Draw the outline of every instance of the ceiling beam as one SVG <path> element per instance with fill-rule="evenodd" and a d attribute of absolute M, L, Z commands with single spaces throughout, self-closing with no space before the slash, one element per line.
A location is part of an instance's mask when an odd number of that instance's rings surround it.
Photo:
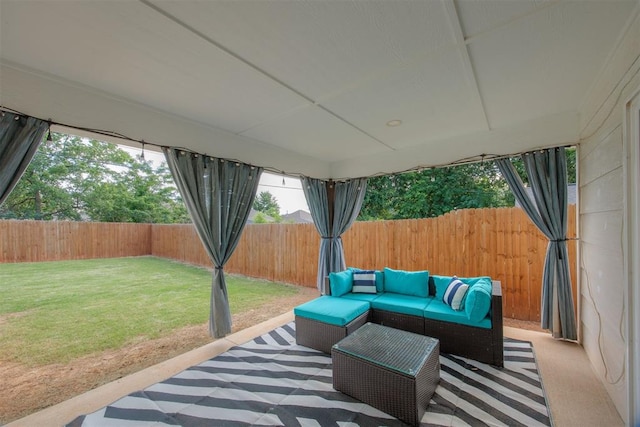
<path fill-rule="evenodd" d="M 470 56 L 467 44 L 465 43 L 465 39 L 460 20 L 455 5 L 454 0 L 446 0 L 444 5 L 451 27 L 455 40 L 456 45 L 461 56 L 466 77 L 473 92 L 473 101 L 477 104 L 477 108 L 481 110 L 487 130 L 491 130 L 491 126 L 488 117 L 481 92 L 478 84 L 476 74 Z"/>

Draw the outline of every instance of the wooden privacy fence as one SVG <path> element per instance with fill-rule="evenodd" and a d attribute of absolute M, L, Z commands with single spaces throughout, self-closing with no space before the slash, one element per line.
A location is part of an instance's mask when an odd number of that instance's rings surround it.
<path fill-rule="evenodd" d="M 427 269 L 434 274 L 468 276 L 487 275 L 503 283 L 504 316 L 517 319 L 539 321 L 543 267 L 548 241 L 520 208 L 499 208 L 495 209 L 471 209 L 454 211 L 437 218 L 409 220 L 356 222 L 343 237 L 347 265 L 369 269 L 391 268 L 413 270 Z M 240 242 L 225 269 L 230 272 L 311 287 L 315 287 L 320 237 L 312 224 L 254 224 L 246 227 Z M 211 266 L 192 225 L 154 225 L 152 248 L 154 255 L 206 266 Z M 568 240 L 568 247 L 574 299 L 576 295 L 576 241 Z M 568 239 L 576 237 L 575 205 L 569 205 Z"/>
<path fill-rule="evenodd" d="M 468 276 L 487 275 L 502 282 L 505 318 L 539 321 L 543 266 L 548 242 L 520 208 L 459 210 L 436 218 L 411 220 L 356 222 L 343 237 L 346 261 L 349 266 L 371 269 L 393 268 L 411 270 L 427 269 L 434 274 Z M 212 266 L 192 225 L 109 224 L 23 221 L 0 221 L 0 262 L 16 262 L 148 255 L 169 258 L 197 265 Z M 253 224 L 246 227 L 237 248 L 225 269 L 229 272 L 311 287 L 315 287 L 320 237 L 312 224 Z M 576 241 L 569 240 L 568 247 L 574 299 L 576 295 Z M 575 205 L 570 205 L 568 238 L 576 236 Z"/>
<path fill-rule="evenodd" d="M 109 223 L 72 222 L 66 221 L 27 221 L 5 220 L 0 222 L 0 263 L 17 262 L 31 262 L 138 256 L 151 254 L 151 236 L 152 224 Z"/>

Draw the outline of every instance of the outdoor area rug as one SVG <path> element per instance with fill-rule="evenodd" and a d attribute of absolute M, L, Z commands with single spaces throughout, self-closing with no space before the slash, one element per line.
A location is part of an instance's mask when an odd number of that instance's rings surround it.
<path fill-rule="evenodd" d="M 145 389 L 131 394 L 91 414 L 78 417 L 69 426 L 205 426 L 404 426 L 401 421 L 333 389 L 331 356 L 295 344 L 295 323 L 292 322 Z M 501 369 L 467 359 L 441 354 L 441 379 L 420 426 L 551 426 L 551 421 L 531 343 L 505 338 L 505 367 Z"/>

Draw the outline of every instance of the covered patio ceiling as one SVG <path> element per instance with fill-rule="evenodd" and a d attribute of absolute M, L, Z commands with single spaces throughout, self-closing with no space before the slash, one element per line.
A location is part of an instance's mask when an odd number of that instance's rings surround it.
<path fill-rule="evenodd" d="M 503 0 L 355 1 L 179 1 L 175 0 L 71 1 L 0 0 L 0 106 L 62 124 L 110 131 L 153 144 L 182 147 L 199 153 L 238 160 L 293 174 L 322 178 L 358 177 L 440 165 L 475 156 L 507 154 L 579 141 L 598 113 L 599 101 L 609 93 L 602 73 L 639 1 L 507 1 Z"/>

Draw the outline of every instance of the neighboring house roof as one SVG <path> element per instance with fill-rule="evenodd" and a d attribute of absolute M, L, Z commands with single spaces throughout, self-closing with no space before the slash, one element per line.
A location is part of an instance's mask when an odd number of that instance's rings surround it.
<path fill-rule="evenodd" d="M 256 216 L 257 214 L 261 214 L 267 223 L 268 222 L 275 222 L 275 219 L 270 216 L 265 214 L 265 213 L 257 211 L 256 210 L 252 208 L 250 212 L 249 216 L 247 220 L 247 224 L 253 224 Z"/>
<path fill-rule="evenodd" d="M 313 219 L 310 213 L 303 210 L 298 210 L 294 212 L 282 215 L 283 222 L 304 223 L 313 223 Z"/>
<path fill-rule="evenodd" d="M 577 192 L 576 184 L 568 184 L 567 187 L 567 193 L 568 205 L 575 204 L 577 199 L 576 196 L 576 190 Z M 528 196 L 531 200 L 534 200 L 532 189 L 529 187 L 525 187 L 525 190 Z M 521 205 L 516 199 L 515 206 L 517 207 L 521 207 Z"/>

